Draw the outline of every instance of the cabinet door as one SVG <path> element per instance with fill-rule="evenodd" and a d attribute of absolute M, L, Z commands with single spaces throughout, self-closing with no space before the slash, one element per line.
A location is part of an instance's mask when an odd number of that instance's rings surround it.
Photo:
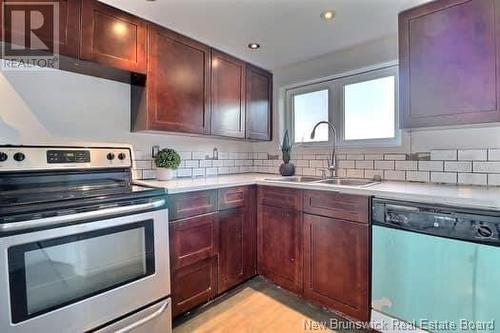
<path fill-rule="evenodd" d="M 302 293 L 302 241 L 301 214 L 296 211 L 280 208 L 258 205 L 257 237 L 258 251 L 258 269 L 259 273 L 277 284 L 298 294 Z"/>
<path fill-rule="evenodd" d="M 500 0 L 443 0 L 429 3 L 402 13 L 399 18 L 400 50 L 400 100 L 401 126 L 405 128 L 492 122 L 500 121 L 500 65 L 500 31 L 498 27 L 500 20 Z"/>
<path fill-rule="evenodd" d="M 149 42 L 147 94 L 148 98 L 148 109 L 149 129 L 200 134 L 209 134 L 209 96 L 210 52 L 209 47 L 177 34 L 161 27 L 150 25 L 148 29 Z"/>
<path fill-rule="evenodd" d="M 257 140 L 272 140 L 272 74 L 268 72 L 252 66 L 247 65 L 246 78 L 246 138 Z"/>
<path fill-rule="evenodd" d="M 170 224 L 170 252 L 172 269 L 176 269 L 213 256 L 217 254 L 218 233 L 217 224 L 217 213 L 212 213 L 177 221 Z"/>
<path fill-rule="evenodd" d="M 243 281 L 247 274 L 245 265 L 246 261 L 246 257 L 249 253 L 246 240 L 248 236 L 248 228 L 246 218 L 246 208 L 238 208 L 236 209 L 231 209 L 219 212 L 219 237 L 220 241 L 219 262 L 219 275 L 218 292 L 219 294 L 236 285 Z"/>
<path fill-rule="evenodd" d="M 108 65 L 122 70 L 145 74 L 146 72 L 146 22 L 139 18 L 117 9 L 104 4 L 95 0 L 86 0 L 82 2 L 82 35 L 80 47 L 80 57 L 85 60 L 93 61 L 103 65 Z"/>
<path fill-rule="evenodd" d="M 245 138 L 245 103 L 244 99 L 245 93 L 245 63 L 235 58 L 212 49 L 212 66 L 211 89 L 212 108 L 211 109 L 211 133 L 216 135 L 240 138 Z"/>
<path fill-rule="evenodd" d="M 51 45 L 56 42 L 60 54 L 74 58 L 78 58 L 78 53 L 80 29 L 80 0 L 35 0 L 31 1 L 15 0 L 4 1 L 0 0 L 0 14 L 2 14 L 4 3 L 8 1 L 8 6 L 14 10 L 16 5 L 15 2 L 21 3 L 19 9 L 31 8 L 39 11 L 45 14 L 48 11 L 54 14 L 54 3 L 59 3 L 57 8 L 59 15 L 59 37 L 54 39 L 53 28 L 53 24 L 45 24 L 40 28 L 33 32 L 45 45 Z M 5 37 L 5 42 L 9 43 L 20 38 L 24 41 L 25 35 L 25 31 L 18 26 L 11 24 L 10 16 L 10 11 L 5 13 L 5 20 L 0 28 L 0 38 Z M 5 36 L 2 32 L 5 31 Z"/>
<path fill-rule="evenodd" d="M 173 315 L 174 317 L 208 301 L 212 299 L 216 296 L 217 286 L 217 257 L 211 257 L 176 270 L 172 271 L 172 293 Z"/>
<path fill-rule="evenodd" d="M 369 241 L 369 229 L 367 225 L 329 218 L 304 214 L 304 297 L 358 320 L 365 321 L 369 320 Z"/>

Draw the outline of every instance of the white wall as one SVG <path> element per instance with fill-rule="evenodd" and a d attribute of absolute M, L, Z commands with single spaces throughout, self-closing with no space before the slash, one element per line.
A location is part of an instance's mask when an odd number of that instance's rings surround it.
<path fill-rule="evenodd" d="M 152 145 L 158 144 L 163 147 L 173 147 L 181 151 L 210 151 L 215 147 L 222 151 L 251 151 L 252 144 L 238 141 L 167 134 L 130 133 L 130 85 L 88 76 L 61 71 L 51 71 L 49 72 L 0 72 L 0 144 L 42 144 L 51 143 L 55 144 L 102 143 L 122 143 L 133 144 L 136 149 L 148 151 Z"/>
<path fill-rule="evenodd" d="M 254 146 L 254 151 L 276 151 L 279 139 L 282 137 L 284 120 L 284 87 L 295 85 L 364 68 L 397 60 L 398 54 L 397 36 L 394 35 L 339 51 L 324 55 L 318 58 L 274 69 L 274 107 L 275 113 L 274 130 L 276 134 L 273 143 L 261 143 Z M 434 149 L 459 148 L 489 148 L 500 147 L 500 123 L 488 126 L 477 126 L 466 128 L 438 128 L 403 132 L 403 146 L 395 149 L 349 149 L 349 151 L 392 151 L 415 152 L 425 152 Z"/>

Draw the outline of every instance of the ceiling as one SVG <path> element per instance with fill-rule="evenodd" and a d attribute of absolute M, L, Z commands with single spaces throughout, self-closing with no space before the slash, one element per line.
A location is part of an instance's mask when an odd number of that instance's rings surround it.
<path fill-rule="evenodd" d="M 267 69 L 273 69 L 365 42 L 397 33 L 397 16 L 400 11 L 430 0 L 158 0 L 154 1 L 138 0 L 100 0 L 104 2 L 155 22 Z M 336 10 L 336 17 L 331 21 L 320 20 L 320 13 L 326 10 Z M 246 46 L 251 42 L 258 42 L 261 46 L 260 50 L 252 51 Z"/>

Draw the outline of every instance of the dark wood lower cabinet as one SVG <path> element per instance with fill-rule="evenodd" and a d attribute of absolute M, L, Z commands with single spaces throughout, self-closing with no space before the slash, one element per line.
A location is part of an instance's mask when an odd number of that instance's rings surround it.
<path fill-rule="evenodd" d="M 303 297 L 312 302 L 326 307 L 349 319 L 365 321 L 370 320 L 370 202 L 368 197 L 320 191 L 307 191 L 263 186 L 257 189 L 251 186 L 242 186 L 215 190 L 173 195 L 169 197 L 169 208 L 172 221 L 169 229 L 172 272 L 172 300 L 174 317 L 205 303 L 259 273 L 274 283 Z M 202 215 L 191 216 L 202 212 L 209 212 Z M 178 220 L 181 215 L 190 217 Z"/>
<path fill-rule="evenodd" d="M 173 314 L 174 317 L 197 306 L 207 302 L 215 297 L 217 292 L 217 257 L 211 257 L 206 259 L 173 271 L 172 276 L 172 292 Z"/>
<path fill-rule="evenodd" d="M 369 254 L 370 242 L 368 225 L 312 215 L 304 214 L 304 297 L 346 315 L 351 318 L 364 321 L 369 321 L 369 291 L 370 279 Z"/>
<path fill-rule="evenodd" d="M 255 274 L 255 242 L 251 239 L 256 236 L 252 229 L 256 226 L 249 217 L 247 208 L 238 208 L 219 212 L 219 236 L 220 240 L 219 255 L 219 261 L 218 294 L 222 293 L 246 280 Z"/>
<path fill-rule="evenodd" d="M 302 294 L 302 246 L 301 213 L 296 211 L 285 208 L 274 207 L 259 205 L 258 208 L 257 241 L 258 245 L 258 272 L 262 275 L 279 285 L 289 290 L 298 294 Z"/>

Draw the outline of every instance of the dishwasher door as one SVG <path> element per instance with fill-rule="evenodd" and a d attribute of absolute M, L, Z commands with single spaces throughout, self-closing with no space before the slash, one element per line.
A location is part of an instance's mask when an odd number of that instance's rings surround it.
<path fill-rule="evenodd" d="M 500 264 L 500 248 L 492 246 L 428 235 L 383 226 L 373 225 L 372 280 L 372 308 L 378 313 L 410 323 L 426 331 L 437 332 L 500 332 Z M 478 325 L 489 325 L 484 329 L 478 329 Z M 398 331 L 393 328 L 385 331 Z"/>

